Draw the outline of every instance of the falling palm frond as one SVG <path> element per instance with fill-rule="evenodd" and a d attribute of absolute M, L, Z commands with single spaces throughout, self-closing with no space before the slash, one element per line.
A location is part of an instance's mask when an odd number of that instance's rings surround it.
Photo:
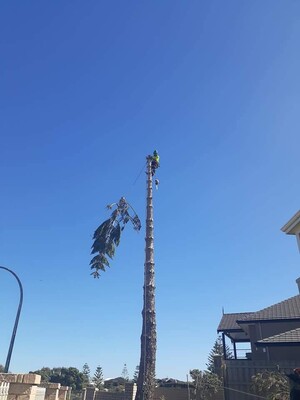
<path fill-rule="evenodd" d="M 105 271 L 105 267 L 110 267 L 107 257 L 111 259 L 114 257 L 115 251 L 120 242 L 121 233 L 124 229 L 125 226 L 130 220 L 133 225 L 133 228 L 138 231 L 141 229 L 141 223 L 138 216 L 123 196 L 118 203 L 113 203 L 107 206 L 107 209 L 117 208 L 112 213 L 109 219 L 103 222 L 95 231 L 93 237 L 94 242 L 92 246 L 91 254 L 99 253 L 95 256 L 94 256 L 90 263 L 91 269 L 94 271 L 90 274 L 99 279 L 100 274 L 99 271 Z M 133 213 L 133 217 L 129 213 L 129 209 Z"/>

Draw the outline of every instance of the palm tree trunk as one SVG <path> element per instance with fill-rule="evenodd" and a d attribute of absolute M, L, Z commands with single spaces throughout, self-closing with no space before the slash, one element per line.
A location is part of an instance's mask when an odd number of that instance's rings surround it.
<path fill-rule="evenodd" d="M 154 260 L 154 235 L 153 212 L 152 179 L 151 163 L 152 157 L 148 155 L 147 160 L 147 198 L 146 221 L 146 236 L 145 240 L 146 244 L 145 251 L 144 278 L 144 301 L 142 314 L 143 318 L 143 323 L 141 339 L 141 352 L 136 400 L 153 400 L 155 387 L 155 374 L 156 352 L 156 324 L 155 301 L 155 283 Z"/>

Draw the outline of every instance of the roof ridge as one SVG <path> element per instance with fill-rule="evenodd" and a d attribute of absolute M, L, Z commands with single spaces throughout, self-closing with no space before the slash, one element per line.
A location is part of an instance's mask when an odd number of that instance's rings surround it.
<path fill-rule="evenodd" d="M 285 319 L 293 318 L 300 319 L 300 294 L 296 295 L 272 305 L 259 310 L 260 311 L 254 312 L 250 316 L 237 321 L 242 322 L 251 321 L 251 317 L 257 320 L 262 319 L 260 320 Z"/>
<path fill-rule="evenodd" d="M 224 315 L 230 315 L 245 314 L 249 314 L 256 313 L 252 311 L 250 312 L 239 312 L 227 313 L 222 314 Z"/>
<path fill-rule="evenodd" d="M 293 299 L 297 297 L 300 297 L 300 294 L 298 294 L 289 298 L 276 303 L 272 305 L 259 310 L 260 311 L 254 312 L 257 313 L 262 312 L 275 306 L 277 306 L 281 304 L 286 303 Z"/>

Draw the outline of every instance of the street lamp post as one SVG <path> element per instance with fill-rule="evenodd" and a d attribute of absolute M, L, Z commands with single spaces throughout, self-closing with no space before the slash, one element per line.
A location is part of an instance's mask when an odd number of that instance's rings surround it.
<path fill-rule="evenodd" d="M 20 297 L 19 304 L 17 312 L 13 330 L 12 334 L 9 348 L 5 365 L 4 370 L 5 374 L 9 371 L 9 367 L 12 353 L 16 334 L 20 315 L 22 307 L 23 299 L 23 288 L 20 280 L 18 276 L 11 270 L 5 267 L 1 266 L 0 265 L 0 269 L 6 270 L 7 271 L 13 275 L 16 279 L 18 283 L 20 291 Z"/>

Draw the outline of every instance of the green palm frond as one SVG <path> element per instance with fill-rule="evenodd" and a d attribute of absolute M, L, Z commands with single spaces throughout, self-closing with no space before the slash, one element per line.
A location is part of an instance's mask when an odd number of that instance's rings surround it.
<path fill-rule="evenodd" d="M 104 241 L 102 237 L 98 237 L 94 242 L 92 246 L 92 249 L 91 254 L 94 254 L 98 252 L 101 253 L 105 251 L 105 239 Z"/>
<path fill-rule="evenodd" d="M 99 253 L 95 256 L 94 256 L 90 263 L 91 269 L 94 271 L 90 274 L 97 278 L 100 276 L 99 271 L 105 271 L 105 267 L 110 267 L 107 257 L 111 259 L 114 257 L 115 251 L 120 242 L 121 233 L 128 222 L 131 221 L 135 230 L 139 231 L 141 227 L 141 223 L 139 218 L 130 205 L 126 201 L 123 196 L 118 203 L 113 203 L 107 206 L 108 209 L 112 209 L 115 205 L 116 209 L 112 213 L 109 219 L 105 220 L 95 231 L 93 237 L 94 241 L 92 247 L 91 254 Z M 128 213 L 130 208 L 134 213 L 133 217 Z"/>
<path fill-rule="evenodd" d="M 100 263 L 106 266 L 109 266 L 109 263 L 105 256 L 103 254 L 99 254 L 97 255 L 91 260 L 90 265 L 92 266 L 96 264 Z M 90 267 L 92 268 L 94 267 Z"/>
<path fill-rule="evenodd" d="M 111 220 L 109 219 L 105 221 L 95 230 L 93 237 L 93 239 L 97 239 L 100 236 L 105 232 L 106 232 L 111 223 Z"/>
<path fill-rule="evenodd" d="M 113 242 L 111 241 L 110 241 L 107 246 L 106 253 L 109 257 L 110 258 L 112 259 L 114 257 L 115 251 L 115 246 Z"/>
<path fill-rule="evenodd" d="M 121 230 L 120 224 L 118 223 L 116 227 L 115 226 L 111 233 L 111 238 L 115 245 L 116 246 L 118 246 L 120 242 Z"/>

